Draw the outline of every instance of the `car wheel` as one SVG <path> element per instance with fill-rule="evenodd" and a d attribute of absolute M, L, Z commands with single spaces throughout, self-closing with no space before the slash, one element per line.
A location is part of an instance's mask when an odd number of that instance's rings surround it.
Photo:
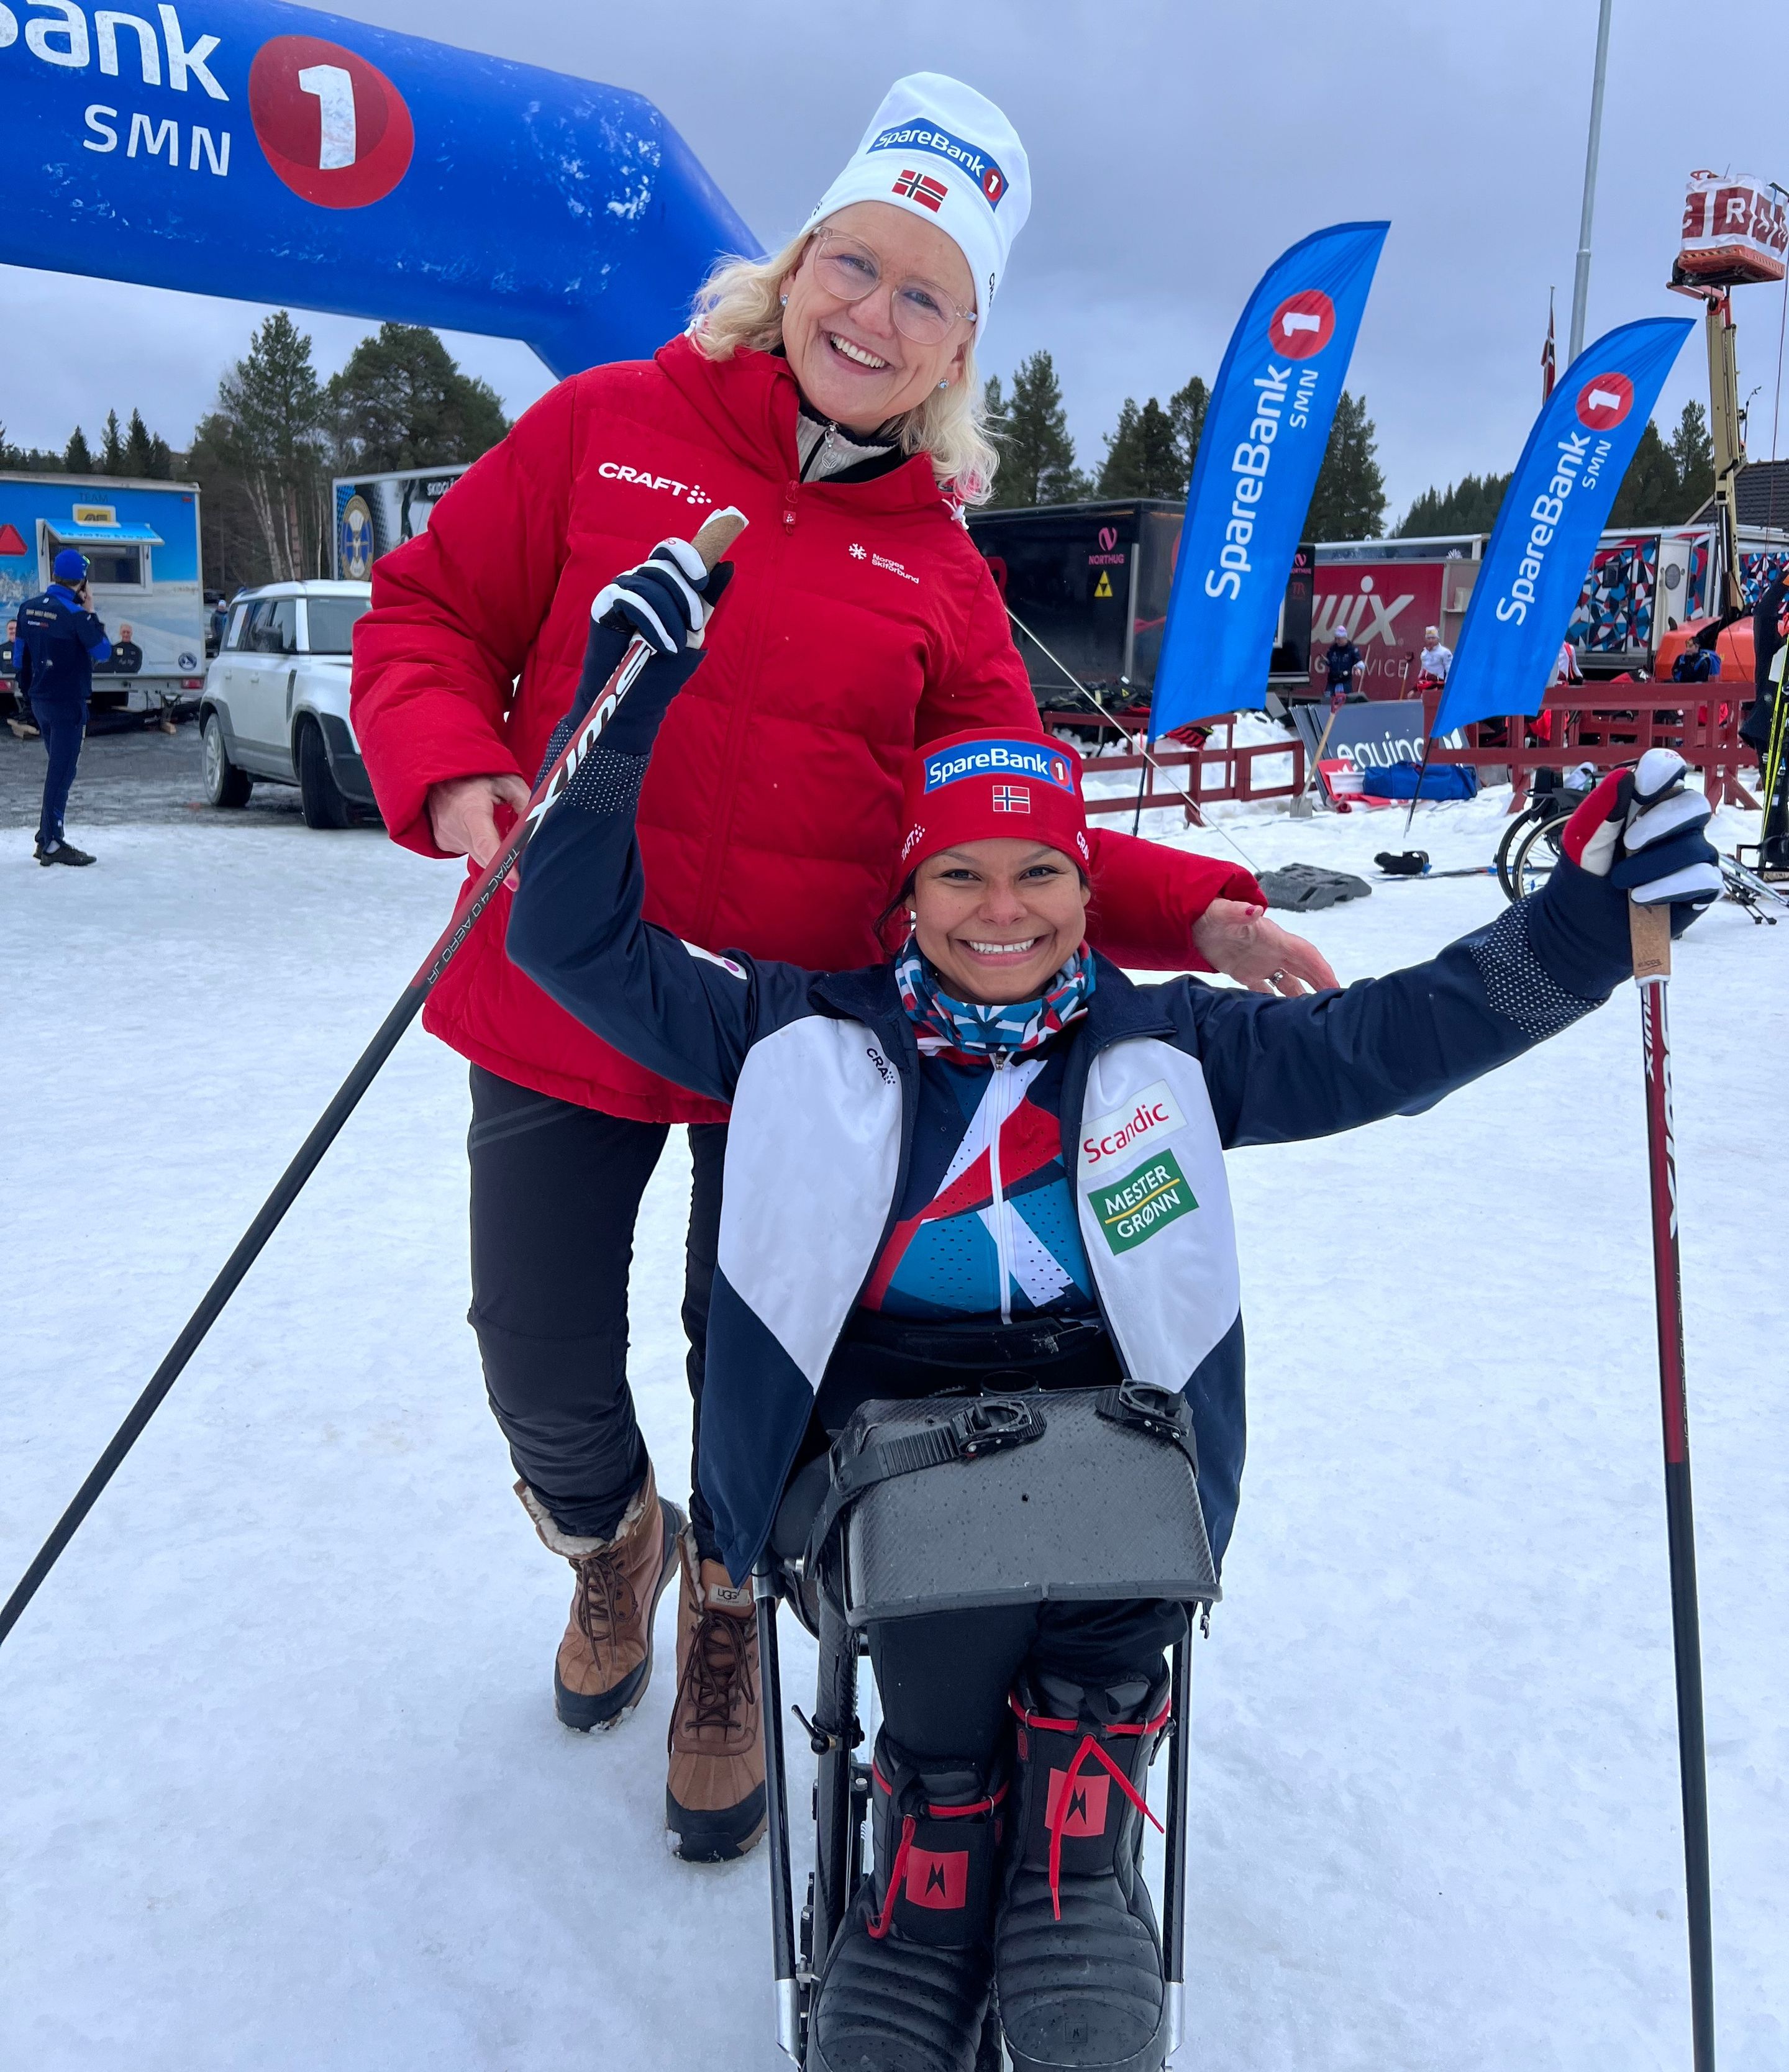
<path fill-rule="evenodd" d="M 204 790 L 208 804 L 217 808 L 240 808 L 247 804 L 253 786 L 251 776 L 230 762 L 222 722 L 215 709 L 206 713 L 201 734 L 201 753 Z"/>
<path fill-rule="evenodd" d="M 351 809 L 331 770 L 321 729 L 314 720 L 307 718 L 300 723 L 297 760 L 303 816 L 307 827 L 315 829 L 344 829 L 351 824 Z"/>

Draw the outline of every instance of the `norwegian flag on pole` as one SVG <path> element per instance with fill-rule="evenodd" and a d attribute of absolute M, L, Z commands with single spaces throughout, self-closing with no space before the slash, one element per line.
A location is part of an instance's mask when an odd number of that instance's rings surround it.
<path fill-rule="evenodd" d="M 939 211 L 949 191 L 944 183 L 932 176 L 910 169 L 902 171 L 893 187 L 892 192 L 915 201 L 935 212 Z"/>
<path fill-rule="evenodd" d="M 1557 378 L 1557 362 L 1553 299 L 1553 292 L 1550 288 L 1548 323 L 1541 356 L 1541 368 L 1544 403 L 1552 397 Z"/>

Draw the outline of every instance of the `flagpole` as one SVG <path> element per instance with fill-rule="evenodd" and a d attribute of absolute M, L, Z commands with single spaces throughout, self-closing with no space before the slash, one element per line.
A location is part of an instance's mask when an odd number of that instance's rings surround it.
<path fill-rule="evenodd" d="M 1568 364 L 1575 361 L 1583 348 L 1591 258 L 1591 242 L 1612 0 L 1601 0 L 1581 208 L 1579 242 L 1577 255 L 1568 356 Z"/>

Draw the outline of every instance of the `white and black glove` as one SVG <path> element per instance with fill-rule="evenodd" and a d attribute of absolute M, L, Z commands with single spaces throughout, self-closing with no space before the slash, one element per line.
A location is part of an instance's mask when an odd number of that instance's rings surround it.
<path fill-rule="evenodd" d="M 1682 907 L 1684 923 L 1721 894 L 1723 885 L 1718 856 L 1704 832 L 1711 814 L 1705 796 L 1685 787 L 1686 763 L 1676 750 L 1654 747 L 1632 768 L 1610 772 L 1569 818 L 1560 842 L 1564 856 L 1592 877 L 1604 878 L 1639 904 Z"/>
<path fill-rule="evenodd" d="M 709 571 L 690 542 L 671 537 L 659 543 L 645 561 L 606 585 L 592 602 L 591 620 L 644 638 L 660 655 L 701 648 L 706 625 L 731 574 L 731 564 L 723 563 Z"/>

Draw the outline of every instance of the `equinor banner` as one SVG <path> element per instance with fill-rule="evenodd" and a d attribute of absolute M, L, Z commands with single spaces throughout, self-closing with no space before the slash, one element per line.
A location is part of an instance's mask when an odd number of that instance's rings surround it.
<path fill-rule="evenodd" d="M 1614 499 L 1664 382 L 1694 320 L 1659 317 L 1620 326 L 1585 348 L 1560 380 L 1536 421 L 1501 505 L 1477 578 L 1436 718 L 1437 735 L 1489 716 L 1537 713 Z"/>
<path fill-rule="evenodd" d="M 1299 242 L 1273 264 L 1255 290 L 1231 339 L 1206 413 L 1191 482 L 1150 715 L 1152 738 L 1192 720 L 1264 703 L 1280 604 L 1326 449 L 1355 341 L 1388 223 L 1334 225 Z"/>
<path fill-rule="evenodd" d="M 561 376 L 604 359 L 649 353 L 682 327 L 693 291 L 718 251 L 759 249 L 679 137 L 650 102 L 634 94 L 268 0 L 142 0 L 129 11 L 83 6 L 75 0 L 0 0 L 0 260 L 27 266 L 524 339 Z"/>

